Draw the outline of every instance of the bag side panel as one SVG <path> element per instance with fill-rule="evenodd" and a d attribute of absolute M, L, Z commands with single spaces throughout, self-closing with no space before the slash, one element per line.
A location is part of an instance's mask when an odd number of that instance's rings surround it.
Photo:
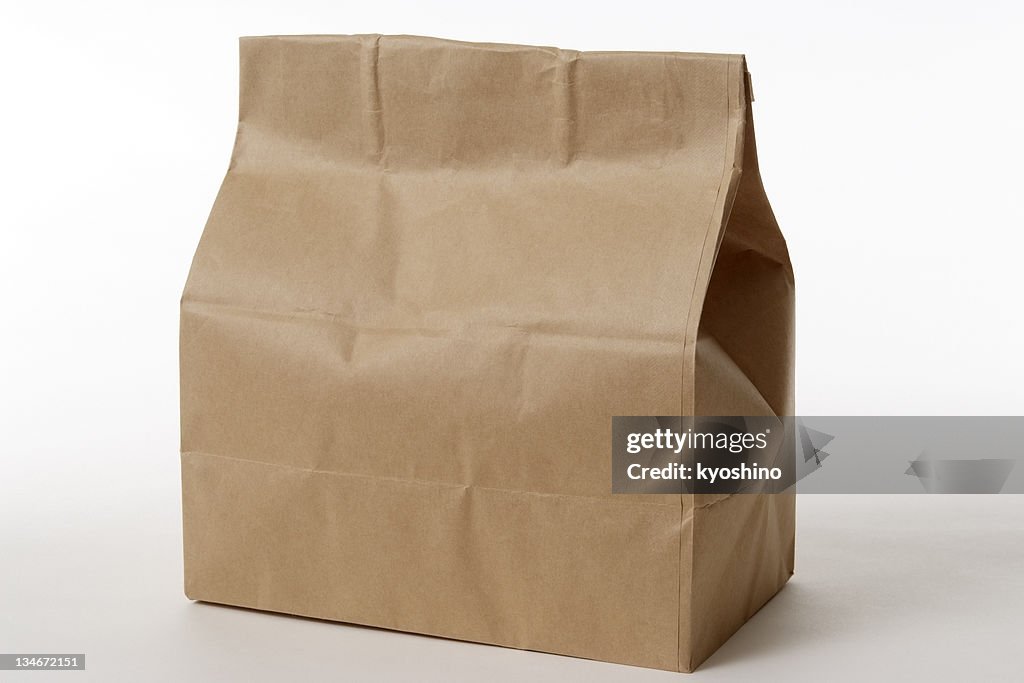
<path fill-rule="evenodd" d="M 746 101 L 741 176 L 726 230 L 722 234 L 714 269 L 704 302 L 696 351 L 696 414 L 700 415 L 792 415 L 794 410 L 794 296 L 793 275 L 785 243 L 765 194 L 758 168 L 750 101 Z M 693 517 L 692 667 L 706 659 L 786 583 L 793 570 L 795 531 L 795 494 L 771 495 L 742 494 L 723 497 L 699 497 Z"/>

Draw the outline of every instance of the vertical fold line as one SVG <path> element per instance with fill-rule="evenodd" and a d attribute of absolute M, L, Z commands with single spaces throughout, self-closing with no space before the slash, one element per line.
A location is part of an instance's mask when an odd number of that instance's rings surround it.
<path fill-rule="evenodd" d="M 576 68 L 581 53 L 574 51 L 560 50 L 558 54 L 555 77 L 558 123 L 556 130 L 559 161 L 563 166 L 568 166 L 575 158 L 577 147 L 577 109 L 578 105 L 576 83 Z"/>
<path fill-rule="evenodd" d="M 363 37 L 360 53 L 360 74 L 363 102 L 363 130 L 362 141 L 366 161 L 372 166 L 377 166 L 375 195 L 376 211 L 374 215 L 375 226 L 374 243 L 376 252 L 386 264 L 379 268 L 377 284 L 387 300 L 394 301 L 397 289 L 401 234 L 396 223 L 391 220 L 391 204 L 387 171 L 386 142 L 381 91 L 380 58 L 382 36 L 378 34 Z"/>
<path fill-rule="evenodd" d="M 364 104 L 363 109 L 363 122 L 365 133 L 363 137 L 367 159 L 379 165 L 384 163 L 385 140 L 380 83 L 379 63 L 381 36 L 375 35 L 364 38 L 360 57 L 361 61 L 360 66 Z"/>
<path fill-rule="evenodd" d="M 681 386 L 680 415 L 693 415 L 696 411 L 696 348 L 700 319 L 700 312 L 717 256 L 719 239 L 726 229 L 729 215 L 738 187 L 742 165 L 745 121 L 737 119 L 737 112 L 744 112 L 746 93 L 738 82 L 745 70 L 745 58 L 728 60 L 725 76 L 726 87 L 725 98 L 726 123 L 721 173 L 713 210 L 705 233 L 697 272 L 689 299 L 684 334 L 683 376 Z M 692 623 L 694 615 L 693 603 L 694 583 L 694 537 L 698 516 L 694 495 L 690 494 L 691 506 L 689 555 L 688 646 L 687 671 L 692 671 L 699 662 L 695 657 L 695 646 Z M 680 494 L 680 574 L 678 602 L 680 621 L 682 617 L 682 592 L 683 526 L 685 519 L 685 494 Z M 682 653 L 682 628 L 680 624 L 677 651 L 678 669 L 683 672 Z"/>

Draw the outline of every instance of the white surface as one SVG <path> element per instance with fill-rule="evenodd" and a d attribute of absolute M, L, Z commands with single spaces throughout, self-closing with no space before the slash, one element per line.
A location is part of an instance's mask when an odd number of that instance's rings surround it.
<path fill-rule="evenodd" d="M 549 44 L 570 48 L 746 52 L 754 78 L 759 147 L 765 183 L 791 246 L 799 285 L 798 409 L 805 414 L 1024 414 L 1024 318 L 1019 316 L 1024 213 L 1019 195 L 1024 147 L 1020 3 L 764 2 L 492 3 L 182 2 L 100 2 L 36 2 L 5 6 L 0 58 L 3 98 L 0 110 L 0 281 L 5 322 L 0 347 L 0 650 L 85 651 L 95 680 L 282 679 L 297 669 L 315 679 L 396 677 L 654 679 L 655 672 L 191 604 L 181 595 L 177 444 L 177 304 L 190 259 L 228 160 L 237 114 L 237 35 L 275 33 L 418 33 L 459 39 Z M 952 678 L 1004 675 L 1018 668 L 1024 499 L 912 498 L 805 499 L 800 511 L 799 572 L 793 584 L 708 663 L 700 678 L 922 677 Z"/>

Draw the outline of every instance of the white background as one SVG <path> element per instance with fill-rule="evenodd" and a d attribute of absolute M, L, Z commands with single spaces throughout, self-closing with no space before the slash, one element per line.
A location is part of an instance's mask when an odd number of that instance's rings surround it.
<path fill-rule="evenodd" d="M 363 679 L 379 677 L 610 679 L 663 677 L 656 672 L 187 603 L 181 593 L 177 442 L 177 305 L 191 257 L 231 153 L 237 104 L 237 36 L 274 33 L 410 33 L 469 40 L 542 44 L 569 48 L 744 52 L 753 74 L 759 149 L 764 181 L 793 253 L 798 285 L 798 408 L 803 414 L 1024 414 L 1024 324 L 1021 313 L 1024 208 L 1020 205 L 1023 11 L 1019 2 L 682 2 L 564 3 L 262 2 L 30 2 L 3 5 L 4 38 L 0 41 L 0 288 L 3 304 L 0 367 L 0 651 L 86 651 L 95 680 L 196 677 L 281 679 L 292 665 L 311 676 Z M 701 678 L 899 675 L 1010 675 L 1018 654 L 1006 639 L 1024 624 L 1024 502 L 1016 498 L 859 499 L 802 500 L 797 575 L 792 584 L 702 669 Z"/>

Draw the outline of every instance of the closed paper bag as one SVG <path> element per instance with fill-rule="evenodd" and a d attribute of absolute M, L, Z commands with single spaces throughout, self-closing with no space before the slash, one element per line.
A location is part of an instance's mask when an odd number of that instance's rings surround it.
<path fill-rule="evenodd" d="M 239 127 L 229 169 L 196 253 L 181 304 L 181 423 L 186 595 L 193 599 L 628 664 L 688 672 L 706 658 L 785 583 L 793 568 L 794 506 L 793 495 L 611 495 L 610 420 L 615 415 L 792 415 L 793 279 L 787 252 L 761 185 L 754 146 L 748 73 L 741 56 L 662 53 L 587 53 L 540 47 L 462 43 L 417 37 L 331 36 L 243 38 Z"/>

